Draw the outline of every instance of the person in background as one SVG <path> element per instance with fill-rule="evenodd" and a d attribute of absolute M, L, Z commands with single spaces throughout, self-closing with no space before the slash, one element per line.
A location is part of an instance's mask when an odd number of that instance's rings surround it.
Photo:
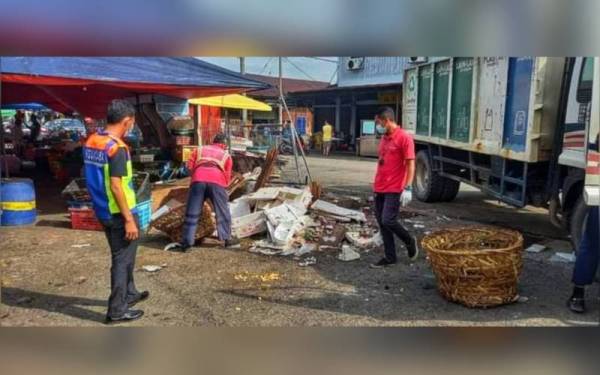
<path fill-rule="evenodd" d="M 231 236 L 231 217 L 229 207 L 229 197 L 226 189 L 230 183 L 233 165 L 232 159 L 226 149 L 226 136 L 220 133 L 214 137 L 213 144 L 199 147 L 193 151 L 187 165 L 192 177 L 187 203 L 183 234 L 181 242 L 167 245 L 164 250 L 170 250 L 184 252 L 194 245 L 197 225 L 202 215 L 202 210 L 204 203 L 207 198 L 212 201 L 216 216 L 218 238 L 224 242 L 224 246 L 228 248 L 239 247 L 239 240 Z"/>
<path fill-rule="evenodd" d="M 133 174 L 129 148 L 122 140 L 132 128 L 135 121 L 135 108 L 126 100 L 113 100 L 108 107 L 106 128 L 99 131 L 88 138 L 83 148 L 84 170 L 88 192 L 92 198 L 93 207 L 97 217 L 102 224 L 111 250 L 111 292 L 108 303 L 106 322 L 111 323 L 136 320 L 143 316 L 144 311 L 131 309 L 131 307 L 149 297 L 149 291 L 138 292 L 134 282 L 134 272 L 139 233 L 139 223 L 136 208 L 136 198 L 132 180 Z"/>
<path fill-rule="evenodd" d="M 37 142 L 41 129 L 41 125 L 39 121 L 37 116 L 34 114 L 32 114 L 31 119 L 32 126 L 31 127 L 31 140 L 33 143 Z"/>
<path fill-rule="evenodd" d="M 20 156 L 22 155 L 23 141 L 23 128 L 25 121 L 25 112 L 22 110 L 17 110 L 14 119 L 14 124 L 12 134 L 15 155 Z"/>
<path fill-rule="evenodd" d="M 326 121 L 325 122 L 322 129 L 323 137 L 323 155 L 327 157 L 329 154 L 331 149 L 331 145 L 333 133 L 333 129 L 331 125 Z"/>
<path fill-rule="evenodd" d="M 398 214 L 400 207 L 408 205 L 412 199 L 411 185 L 414 177 L 415 165 L 415 160 L 414 142 L 411 136 L 395 123 L 394 111 L 387 106 L 379 110 L 375 118 L 377 132 L 383 135 L 379 148 L 379 158 L 374 182 L 375 202 L 375 213 L 384 244 L 384 257 L 376 263 L 372 264 L 372 268 L 381 268 L 397 263 L 394 235 L 398 236 L 404 243 L 407 249 L 408 256 L 411 261 L 416 259 L 418 255 L 418 244 L 416 240 L 398 221 Z"/>

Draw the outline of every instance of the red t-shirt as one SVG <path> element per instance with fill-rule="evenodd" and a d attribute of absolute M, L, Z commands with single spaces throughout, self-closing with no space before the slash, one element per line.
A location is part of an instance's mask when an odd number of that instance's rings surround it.
<path fill-rule="evenodd" d="M 400 193 L 404 190 L 406 182 L 406 160 L 415 160 L 414 142 L 412 136 L 398 126 L 391 134 L 383 136 L 380 142 L 379 149 L 379 159 L 374 184 L 374 191 L 377 193 Z"/>
<path fill-rule="evenodd" d="M 228 157 L 224 165 L 224 171 L 215 166 L 206 165 L 196 166 L 195 162 L 197 158 L 197 149 L 195 149 L 190 156 L 190 158 L 187 163 L 188 168 L 191 172 L 191 182 L 196 182 L 213 183 L 225 188 L 230 184 L 233 164 L 231 156 Z M 225 149 L 225 146 L 214 144 L 214 146 L 219 146 Z"/>

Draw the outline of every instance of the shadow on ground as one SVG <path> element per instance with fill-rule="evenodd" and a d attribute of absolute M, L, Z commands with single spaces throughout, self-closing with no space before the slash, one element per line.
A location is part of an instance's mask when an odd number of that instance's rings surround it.
<path fill-rule="evenodd" d="M 42 293 L 10 287 L 3 287 L 1 291 L 2 301 L 4 305 L 30 309 L 38 309 L 47 311 L 53 313 L 58 313 L 70 316 L 75 318 L 97 322 L 104 322 L 106 315 L 84 308 L 87 306 L 106 306 L 106 301 L 79 297 L 73 297 Z"/>

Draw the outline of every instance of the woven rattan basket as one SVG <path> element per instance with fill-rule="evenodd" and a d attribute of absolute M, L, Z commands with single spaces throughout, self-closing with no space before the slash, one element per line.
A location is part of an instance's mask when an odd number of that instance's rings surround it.
<path fill-rule="evenodd" d="M 151 226 L 167 234 L 172 241 L 181 241 L 184 226 L 186 206 L 181 206 L 153 221 Z M 195 239 L 199 240 L 212 234 L 216 228 L 216 224 L 215 220 L 212 216 L 213 210 L 211 205 L 207 202 L 205 202 L 202 211 L 202 215 L 200 219 L 196 230 Z"/>
<path fill-rule="evenodd" d="M 517 291 L 518 278 L 522 267 L 523 236 L 515 231 L 503 229 L 486 227 L 470 227 L 438 231 L 426 236 L 422 241 L 422 246 L 425 250 L 437 279 L 439 290 L 443 297 L 451 301 L 460 303 L 469 307 L 490 307 L 513 302 L 518 298 Z"/>

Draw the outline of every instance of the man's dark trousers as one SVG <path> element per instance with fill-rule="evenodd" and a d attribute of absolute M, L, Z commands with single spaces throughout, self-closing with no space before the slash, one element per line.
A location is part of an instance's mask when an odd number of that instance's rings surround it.
<path fill-rule="evenodd" d="M 410 246 L 414 244 L 414 239 L 410 234 L 398 221 L 398 215 L 400 207 L 400 199 L 401 193 L 375 193 L 375 212 L 377 221 L 379 225 L 384 244 L 385 258 L 392 263 L 397 261 L 394 237 L 395 234 L 404 242 L 406 246 Z"/>
<path fill-rule="evenodd" d="M 128 303 L 138 299 L 140 294 L 135 287 L 133 272 L 134 272 L 136 254 L 139 240 L 129 241 L 124 237 L 126 235 L 124 218 L 119 214 L 115 214 L 110 221 L 102 221 L 111 251 L 111 294 L 109 298 L 107 316 L 111 317 L 118 317 L 124 314 L 128 309 Z M 139 230 L 138 216 L 134 213 L 134 217 Z"/>
<path fill-rule="evenodd" d="M 593 283 L 598 268 L 600 255 L 599 210 L 598 206 L 593 206 L 588 209 L 587 220 L 583 235 L 578 251 L 572 280 L 575 285 L 580 286 L 585 286 Z"/>
<path fill-rule="evenodd" d="M 231 217 L 229 209 L 229 198 L 226 189 L 216 184 L 199 182 L 194 182 L 191 186 L 189 193 L 186 210 L 186 215 L 184 224 L 182 244 L 185 246 L 193 246 L 195 241 L 195 235 L 198 222 L 202 214 L 202 210 L 205 199 L 210 199 L 213 204 L 216 216 L 217 226 L 217 233 L 220 240 L 229 240 L 231 237 Z"/>

